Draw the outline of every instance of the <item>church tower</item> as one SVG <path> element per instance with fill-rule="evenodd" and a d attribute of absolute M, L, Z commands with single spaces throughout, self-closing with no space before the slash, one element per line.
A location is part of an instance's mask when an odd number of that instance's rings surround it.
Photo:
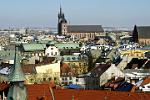
<path fill-rule="evenodd" d="M 67 19 L 66 21 L 65 16 L 63 12 L 62 13 L 62 9 L 60 5 L 60 10 L 58 14 L 58 35 L 66 35 L 67 31 Z"/>
<path fill-rule="evenodd" d="M 8 97 L 7 95 L 8 100 L 24 100 L 28 99 L 25 97 L 27 97 L 26 88 L 24 84 L 25 78 L 25 76 L 22 70 L 20 62 L 20 54 L 18 46 L 16 46 L 15 49 L 14 65 L 11 69 L 11 72 L 9 76 L 10 87 L 8 93 Z"/>

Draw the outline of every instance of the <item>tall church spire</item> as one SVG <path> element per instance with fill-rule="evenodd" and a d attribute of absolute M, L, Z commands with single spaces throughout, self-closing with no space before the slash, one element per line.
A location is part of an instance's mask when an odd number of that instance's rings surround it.
<path fill-rule="evenodd" d="M 14 65 L 11 70 L 10 76 L 9 77 L 9 81 L 12 82 L 18 82 L 25 81 L 25 76 L 23 72 L 20 64 L 20 60 L 18 47 L 17 45 L 15 48 L 15 54 L 14 61 Z"/>
<path fill-rule="evenodd" d="M 60 12 L 58 13 L 62 14 L 62 10 L 61 5 L 60 3 Z"/>
<path fill-rule="evenodd" d="M 66 21 L 65 16 L 63 12 L 62 13 L 62 8 L 60 4 L 60 10 L 58 14 L 58 35 L 62 35 L 66 33 L 67 32 L 66 28 L 67 30 L 66 25 L 67 27 L 67 19 Z"/>

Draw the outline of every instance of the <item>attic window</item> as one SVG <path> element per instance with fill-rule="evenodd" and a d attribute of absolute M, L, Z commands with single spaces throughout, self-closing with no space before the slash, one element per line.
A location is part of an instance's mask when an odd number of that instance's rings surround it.
<path fill-rule="evenodd" d="M 73 57 L 71 58 L 74 60 L 77 58 Z"/>
<path fill-rule="evenodd" d="M 149 88 L 150 88 L 150 86 L 146 86 Z"/>
<path fill-rule="evenodd" d="M 67 60 L 70 60 L 70 57 L 67 57 Z"/>

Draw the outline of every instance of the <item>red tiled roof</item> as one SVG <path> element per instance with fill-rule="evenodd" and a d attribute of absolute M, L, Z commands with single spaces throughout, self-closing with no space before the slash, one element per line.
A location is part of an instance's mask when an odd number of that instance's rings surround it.
<path fill-rule="evenodd" d="M 5 83 L 1 83 L 0 86 L 0 91 L 4 91 L 4 90 L 9 88 L 9 84 Z"/>
<path fill-rule="evenodd" d="M 46 98 L 43 100 L 52 100 L 51 93 L 50 92 L 49 85 L 47 84 L 34 84 L 30 85 L 26 85 L 27 89 L 27 100 L 37 100 L 39 98 L 39 100 L 40 100 L 40 98 Z"/>
<path fill-rule="evenodd" d="M 143 78 L 143 83 L 142 81 L 141 86 L 145 85 L 149 83 L 150 83 L 150 76 L 146 77 L 144 80 Z"/>
<path fill-rule="evenodd" d="M 68 64 L 64 63 L 61 65 L 61 73 L 66 73 L 70 72 L 71 69 L 70 68 Z"/>
<path fill-rule="evenodd" d="M 53 93 L 54 93 L 55 100 L 74 100 L 72 99 L 77 100 L 150 100 L 149 97 L 150 97 L 150 93 L 141 93 L 125 92 L 116 92 L 100 90 L 82 90 L 60 89 L 53 89 Z M 46 98 L 43 100 L 52 100 L 51 91 L 50 93 L 49 85 L 47 84 L 34 84 L 32 85 L 27 85 L 28 99 L 29 100 L 36 100 L 38 98 L 43 98 L 41 97 Z"/>

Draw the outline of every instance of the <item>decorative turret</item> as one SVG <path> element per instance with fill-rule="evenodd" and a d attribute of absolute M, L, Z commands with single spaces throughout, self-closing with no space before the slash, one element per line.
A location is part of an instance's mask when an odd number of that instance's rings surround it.
<path fill-rule="evenodd" d="M 20 55 L 19 50 L 17 45 L 15 48 L 15 50 L 14 65 L 11 70 L 11 72 L 9 76 L 10 87 L 8 93 L 7 100 L 27 100 L 27 97 L 26 88 L 24 84 L 25 78 L 25 76 L 22 70 L 20 63 L 20 57 L 19 57 Z"/>
<path fill-rule="evenodd" d="M 11 72 L 9 76 L 9 81 L 12 82 L 22 82 L 20 81 L 24 82 L 25 80 L 25 76 L 22 70 L 20 63 L 20 55 L 19 57 L 20 54 L 18 46 L 16 46 L 15 49 L 15 54 L 14 61 L 14 65 L 11 70 Z"/>
<path fill-rule="evenodd" d="M 60 5 L 60 10 L 58 14 L 58 19 L 63 19 L 65 17 L 64 14 L 63 12 L 62 14 L 62 9 Z"/>

